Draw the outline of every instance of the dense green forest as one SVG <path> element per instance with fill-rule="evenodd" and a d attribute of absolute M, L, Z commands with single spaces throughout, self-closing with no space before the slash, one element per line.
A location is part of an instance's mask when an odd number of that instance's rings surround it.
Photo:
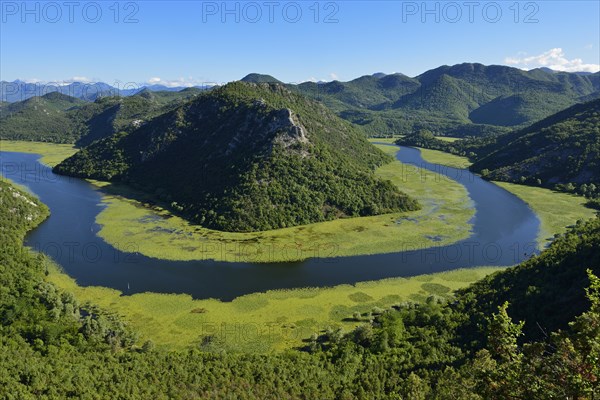
<path fill-rule="evenodd" d="M 177 212 L 204 226 L 227 231 L 257 231 L 300 225 L 346 217 L 365 216 L 418 208 L 417 203 L 403 194 L 389 181 L 382 181 L 374 176 L 374 168 L 390 161 L 390 157 L 370 145 L 364 136 L 348 122 L 342 120 L 320 104 L 293 93 L 278 84 L 257 84 L 236 82 L 208 92 L 130 132 L 121 132 L 92 144 L 55 167 L 55 171 L 61 174 L 111 181 L 122 181 L 155 195 Z"/>
<path fill-rule="evenodd" d="M 136 335 L 115 316 L 90 304 L 79 304 L 73 295 L 59 291 L 45 280 L 47 259 L 22 247 L 23 235 L 49 215 L 47 208 L 29 195 L 4 182 L 0 182 L 0 236 L 3 244 L 0 255 L 0 397 L 8 399 L 94 399 L 117 398 L 127 399 L 170 398 L 205 399 L 450 399 L 529 399 L 536 398 L 591 399 L 599 396 L 598 379 L 600 372 L 600 280 L 593 275 L 600 273 L 600 218 L 580 223 L 553 243 L 549 249 L 515 268 L 495 274 L 451 297 L 434 295 L 422 303 L 402 303 L 388 309 L 375 309 L 367 314 L 348 316 L 365 322 L 351 332 L 329 329 L 307 338 L 305 348 L 271 355 L 248 355 L 222 352 L 217 341 L 204 339 L 196 348 L 177 352 L 162 350 L 150 342 L 140 343 Z"/>
<path fill-rule="evenodd" d="M 72 134 L 76 129 L 76 123 L 67 115 L 70 110 L 86 104 L 81 100 L 55 92 L 39 97 L 33 97 L 22 102 L 6 103 L 0 109 L 0 138 L 7 139 L 45 141 L 57 143 L 69 142 L 74 140 Z"/>
<path fill-rule="evenodd" d="M 403 146 L 420 147 L 435 150 L 445 151 L 450 152 L 450 149 L 452 149 L 452 144 L 437 138 L 432 132 L 426 129 L 420 129 L 407 134 L 396 140 L 395 143 Z"/>
<path fill-rule="evenodd" d="M 249 74 L 240 80 L 243 82 L 260 84 L 258 83 L 272 83 L 283 84 L 283 82 L 282 82 L 270 75 L 254 73 Z"/>

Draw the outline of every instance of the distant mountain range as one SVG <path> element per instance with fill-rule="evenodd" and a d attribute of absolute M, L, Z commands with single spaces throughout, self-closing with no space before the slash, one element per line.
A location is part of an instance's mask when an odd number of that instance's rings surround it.
<path fill-rule="evenodd" d="M 439 67 L 412 78 L 399 73 L 391 74 L 377 73 L 361 77 L 348 82 L 307 82 L 299 84 L 285 84 L 271 75 L 252 73 L 242 78 L 242 82 L 279 84 L 295 92 L 324 104 L 340 117 L 358 125 L 369 137 L 416 132 L 424 128 L 439 136 L 474 137 L 507 133 L 515 129 L 520 129 L 575 104 L 600 98 L 600 73 L 586 74 L 559 72 L 543 68 L 527 71 L 505 66 L 485 66 L 478 63 Z M 56 92 L 65 95 L 70 92 L 76 100 L 86 99 L 84 103 L 61 99 L 57 105 L 41 104 L 58 100 L 47 95 L 33 97 L 43 102 L 32 108 L 31 98 L 21 102 L 0 102 L 1 133 L 4 138 L 74 142 L 80 140 L 96 139 L 114 132 L 135 120 L 145 120 L 168 107 L 176 107 L 176 103 L 209 88 L 168 88 L 158 85 L 126 90 L 119 90 L 103 83 L 92 85 L 74 84 L 56 87 Z M 13 99 L 17 96 L 34 94 L 41 87 L 23 82 L 1 82 L 4 99 Z M 112 111 L 123 117 L 109 120 L 104 107 L 112 103 Z M 104 126 L 97 121 L 116 121 L 110 129 L 88 128 L 93 119 L 92 127 Z M 49 121 L 51 112 L 69 114 L 70 124 L 60 116 Z M 65 104 L 82 110 L 64 109 Z M 20 94 L 13 93 L 17 86 L 23 90 Z M 34 125 L 31 121 L 46 122 Z M 124 100 L 135 96 L 133 101 Z"/>
<path fill-rule="evenodd" d="M 161 91 L 178 92 L 186 89 L 189 87 L 170 87 L 163 85 L 127 85 L 127 88 L 118 88 L 102 82 L 89 83 L 83 82 L 75 82 L 65 85 L 34 83 L 28 83 L 20 80 L 16 80 L 12 82 L 0 81 L 0 101 L 13 103 L 26 100 L 33 97 L 40 97 L 49 93 L 56 92 L 90 102 L 92 102 L 101 97 L 121 96 L 125 97 L 134 95 L 143 90 L 148 90 L 154 92 Z M 203 86 L 193 86 L 194 88 L 204 90 L 211 88 L 212 86 L 205 85 Z"/>
<path fill-rule="evenodd" d="M 367 172 L 384 159 L 364 143 L 365 133 L 404 133 L 404 144 L 435 148 L 469 156 L 476 161 L 472 169 L 490 178 L 553 187 L 561 185 L 600 185 L 600 119 L 599 73 L 585 75 L 544 70 L 522 71 L 511 67 L 463 64 L 441 67 L 414 78 L 399 74 L 376 73 L 347 82 L 284 84 L 272 76 L 253 73 L 236 82 L 210 90 L 189 87 L 179 91 L 154 91 L 150 86 L 128 96 L 100 96 L 92 103 L 56 91 L 19 102 L 0 102 L 0 138 L 77 144 L 82 150 L 56 170 L 65 174 L 128 182 L 160 197 L 189 219 L 217 229 L 247 231 L 277 228 L 353 215 L 369 215 L 415 205 L 376 180 Z M 287 198 L 281 204 L 297 204 L 289 199 L 288 187 L 294 188 L 308 208 L 270 211 L 277 195 Z M 454 133 L 477 138 L 450 143 L 437 139 L 435 135 Z M 198 183 L 189 187 L 187 177 L 201 174 L 209 181 Z M 302 192 L 308 183 L 307 176 L 315 182 L 307 192 Z M 351 180 L 365 180 L 365 185 L 353 186 Z M 172 180 L 175 169 L 182 180 Z M 376 193 L 369 203 L 366 192 Z M 255 182 L 275 182 L 264 187 Z M 333 165 L 345 165 L 343 172 Z M 303 171 L 304 178 L 291 171 Z M 301 136 L 290 139 L 294 131 Z M 249 198 L 260 200 L 251 205 Z M 344 191 L 351 187 L 353 196 Z"/>
<path fill-rule="evenodd" d="M 348 82 L 332 82 L 324 84 L 306 83 L 297 86 L 298 90 L 307 96 L 318 99 L 344 118 L 363 126 L 370 135 L 398 134 L 426 128 L 439 135 L 464 137 L 465 136 L 507 132 L 507 128 L 524 127 L 531 123 L 579 102 L 600 97 L 600 73 L 586 75 L 575 73 L 558 72 L 539 69 L 527 71 L 505 66 L 486 66 L 479 64 L 460 64 L 452 66 L 443 66 L 426 72 L 413 78 L 400 74 L 387 75 L 383 74 L 367 75 Z"/>

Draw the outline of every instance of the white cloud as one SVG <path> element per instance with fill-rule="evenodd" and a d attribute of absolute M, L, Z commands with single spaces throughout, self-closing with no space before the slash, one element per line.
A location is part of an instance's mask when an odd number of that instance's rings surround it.
<path fill-rule="evenodd" d="M 51 81 L 47 81 L 42 83 L 48 84 L 52 86 L 66 86 L 75 83 L 92 84 L 97 82 L 97 80 L 94 80 L 84 76 L 76 76 L 66 79 Z"/>
<path fill-rule="evenodd" d="M 335 80 L 339 80 L 339 76 L 335 73 L 330 73 L 328 77 L 329 78 L 322 78 L 320 79 L 313 76 L 310 77 L 301 81 L 300 83 L 309 82 L 317 83 L 320 82 L 329 82 Z"/>
<path fill-rule="evenodd" d="M 61 80 L 52 81 L 44 82 L 55 86 L 64 86 L 69 85 L 73 83 L 78 83 L 89 84 L 98 82 L 94 80 L 87 77 L 81 76 L 75 76 L 70 78 Z"/>
<path fill-rule="evenodd" d="M 73 77 L 66 81 L 76 82 L 89 83 L 93 82 L 93 80 L 89 78 L 81 76 L 77 76 Z"/>
<path fill-rule="evenodd" d="M 177 79 L 171 80 L 163 79 L 159 77 L 151 77 L 146 83 L 149 85 L 162 85 L 168 87 L 190 87 L 195 86 L 210 85 L 210 83 L 199 80 L 191 77 L 185 78 L 181 77 Z"/>
<path fill-rule="evenodd" d="M 584 48 L 587 49 L 593 49 L 594 45 L 590 43 L 590 44 L 585 45 Z"/>
<path fill-rule="evenodd" d="M 527 56 L 523 53 L 521 57 L 507 57 L 504 61 L 509 65 L 514 65 L 526 69 L 532 69 L 542 67 L 550 68 L 557 71 L 576 72 L 596 72 L 600 71 L 600 64 L 585 64 L 582 59 L 578 58 L 572 59 L 567 58 L 562 48 L 553 48 L 539 55 L 533 56 Z"/>

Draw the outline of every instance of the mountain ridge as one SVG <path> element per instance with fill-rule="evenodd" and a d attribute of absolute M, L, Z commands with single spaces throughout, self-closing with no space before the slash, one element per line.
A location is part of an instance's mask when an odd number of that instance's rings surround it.
<path fill-rule="evenodd" d="M 511 67 L 498 65 L 487 66 L 476 63 L 464 63 L 451 66 L 442 66 L 432 69 L 412 78 L 399 73 L 391 74 L 378 73 L 359 77 L 348 82 L 306 82 L 299 84 L 282 84 L 289 89 L 323 103 L 340 117 L 359 126 L 370 136 L 385 136 L 410 133 L 422 129 L 427 129 L 439 136 L 467 137 L 506 132 L 511 129 L 519 129 L 579 102 L 600 98 L 600 72 L 586 75 L 537 69 L 526 71 Z M 180 90 L 154 91 L 158 86 L 119 92 L 94 92 L 94 102 L 115 94 L 127 95 L 119 97 L 129 97 L 141 94 L 150 98 L 152 93 L 160 93 L 164 99 L 167 92 L 183 97 L 185 93 L 200 92 L 208 88 L 188 88 Z M 244 77 L 241 81 L 276 83 L 282 82 L 271 76 L 253 73 Z M 9 138 L 28 138 L 16 123 L 7 132 Z M 76 134 L 68 137 L 71 142 L 78 139 Z M 38 139 L 42 135 L 36 134 L 33 138 Z M 7 106 L 3 105 L 0 110 L 6 110 Z M 32 129 L 26 124 L 27 131 Z"/>
<path fill-rule="evenodd" d="M 550 115 L 585 99 L 592 99 L 600 95 L 600 73 L 584 75 L 564 72 L 550 72 L 539 69 L 528 71 L 501 65 L 485 65 L 477 63 L 464 63 L 450 66 L 445 65 L 427 71 L 413 78 L 400 74 L 380 76 L 366 75 L 348 82 L 335 81 L 321 84 L 306 82 L 293 87 L 303 94 L 321 101 L 344 118 L 362 126 L 371 135 L 377 136 L 403 134 L 421 129 L 429 129 L 438 135 L 458 136 L 481 135 L 489 132 L 493 125 L 498 133 L 508 128 L 519 128 Z"/>

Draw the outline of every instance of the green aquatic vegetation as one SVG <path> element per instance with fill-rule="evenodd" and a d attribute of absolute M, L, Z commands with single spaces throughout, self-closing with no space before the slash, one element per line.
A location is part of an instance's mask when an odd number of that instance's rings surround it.
<path fill-rule="evenodd" d="M 431 163 L 438 164 L 461 169 L 465 169 L 469 167 L 472 163 L 465 157 L 459 156 L 441 151 L 420 148 L 421 154 L 424 160 Z"/>
<path fill-rule="evenodd" d="M 50 268 L 48 280 L 64 291 L 72 292 L 83 303 L 88 302 L 114 311 L 140 334 L 141 341 L 151 340 L 157 346 L 172 349 L 179 349 L 208 340 L 217 340 L 220 346 L 230 351 L 253 352 L 277 352 L 300 346 L 313 334 L 334 326 L 349 331 L 363 322 L 353 319 L 354 313 L 368 314 L 376 307 L 385 308 L 411 300 L 425 301 L 431 294 L 446 296 L 452 292 L 503 268 L 488 267 L 451 271 L 410 278 L 393 278 L 331 287 L 276 290 L 242 296 L 228 303 L 213 299 L 195 300 L 190 295 L 146 293 L 124 296 L 117 290 L 99 287 L 80 287 L 74 280 L 54 266 Z"/>
<path fill-rule="evenodd" d="M 444 178 L 444 186 L 439 185 L 439 177 L 395 161 L 377 169 L 376 176 L 391 180 L 405 192 L 423 204 L 423 209 L 416 212 L 396 213 L 377 216 L 336 220 L 297 227 L 254 233 L 229 233 L 211 230 L 193 225 L 161 208 L 132 198 L 142 198 L 140 193 L 128 187 L 92 181 L 104 194 L 103 201 L 107 206 L 97 217 L 97 222 L 103 226 L 98 235 L 121 249 L 124 243 L 134 243 L 137 251 L 147 256 L 175 260 L 215 259 L 220 261 L 259 262 L 295 261 L 313 257 L 319 258 L 393 252 L 454 243 L 469 236 L 470 228 L 468 222 L 473 214 L 466 190 L 460 184 Z M 42 162 L 52 165 L 76 152 L 73 146 L 31 142 L 1 141 L 2 150 L 42 154 Z M 376 146 L 387 153 L 393 155 L 399 150 L 392 146 Z M 444 240 L 436 241 L 437 236 L 441 236 Z"/>

